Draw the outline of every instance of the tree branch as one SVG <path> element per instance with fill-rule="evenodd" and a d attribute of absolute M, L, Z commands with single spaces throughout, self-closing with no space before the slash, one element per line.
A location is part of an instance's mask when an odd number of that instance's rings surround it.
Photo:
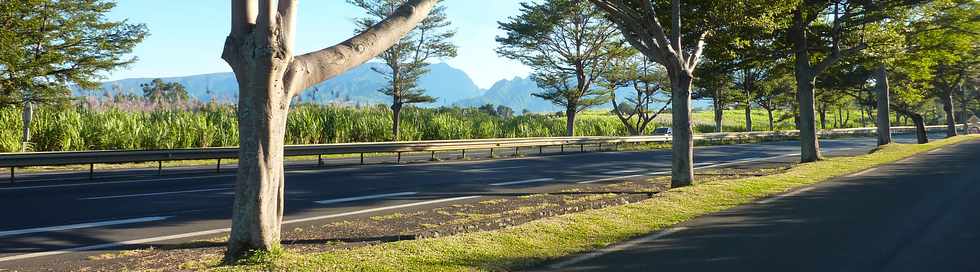
<path fill-rule="evenodd" d="M 363 32 L 339 44 L 313 52 L 297 56 L 290 65 L 286 75 L 290 94 L 294 95 L 307 88 L 338 75 L 364 63 L 398 42 L 402 36 L 410 31 L 425 18 L 439 0 L 409 0 L 404 4 L 389 17 Z"/>
<path fill-rule="evenodd" d="M 813 75 L 817 75 L 821 73 L 827 69 L 843 57 L 845 57 L 857 53 L 863 49 L 867 48 L 867 44 L 863 43 L 848 49 L 841 51 L 838 49 L 833 50 L 833 53 L 818 64 L 813 68 Z"/>
<path fill-rule="evenodd" d="M 231 0 L 231 36 L 240 36 L 252 31 L 255 25 L 258 7 L 258 0 Z"/>

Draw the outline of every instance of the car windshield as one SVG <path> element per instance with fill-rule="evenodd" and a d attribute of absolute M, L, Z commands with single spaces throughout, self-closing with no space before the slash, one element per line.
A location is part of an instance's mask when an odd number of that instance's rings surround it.
<path fill-rule="evenodd" d="M 669 132 L 669 129 L 667 128 L 658 128 L 653 132 L 656 134 L 665 134 Z"/>

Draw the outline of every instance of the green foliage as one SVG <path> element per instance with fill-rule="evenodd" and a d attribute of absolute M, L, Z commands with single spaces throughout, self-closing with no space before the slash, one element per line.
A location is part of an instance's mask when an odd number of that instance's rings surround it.
<path fill-rule="evenodd" d="M 157 78 L 148 83 L 141 84 L 140 86 L 142 89 L 144 98 L 149 101 L 156 103 L 176 103 L 189 100 L 189 96 L 185 87 L 181 84 L 177 82 L 165 82 L 161 79 Z"/>
<path fill-rule="evenodd" d="M 22 104 L 28 102 L 43 104 L 64 101 L 70 94 L 68 84 L 74 84 L 84 88 L 95 88 L 102 73 L 133 62 L 136 58 L 125 58 L 136 44 L 142 41 L 146 34 L 146 27 L 141 24 L 130 24 L 125 21 L 112 21 L 105 15 L 116 6 L 114 1 L 105 0 L 18 0 L 14 1 L 0 1 L 0 39 L 3 45 L 0 49 L 0 104 Z"/>
<path fill-rule="evenodd" d="M 543 91 L 534 95 L 574 112 L 578 112 L 607 101 L 603 89 L 592 86 L 607 69 L 609 58 L 618 50 L 623 50 L 621 46 L 622 42 L 614 25 L 603 18 L 602 13 L 587 1 L 559 0 L 550 0 L 537 3 L 522 3 L 520 14 L 499 23 L 500 29 L 506 32 L 505 36 L 496 39 L 500 45 L 497 50 L 498 54 L 504 57 L 520 61 L 533 69 L 532 77 Z"/>

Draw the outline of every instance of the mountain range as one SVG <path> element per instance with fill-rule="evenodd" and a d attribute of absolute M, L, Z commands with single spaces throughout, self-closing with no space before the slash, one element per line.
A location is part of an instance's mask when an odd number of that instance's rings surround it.
<path fill-rule="evenodd" d="M 504 105 L 512 108 L 516 111 L 547 112 L 560 110 L 556 106 L 531 94 L 540 91 L 533 80 L 525 77 L 517 77 L 507 80 L 501 80 L 488 89 L 480 89 L 465 72 L 444 63 L 430 65 L 430 72 L 421 78 L 418 83 L 421 88 L 425 89 L 427 94 L 437 98 L 435 103 L 418 104 L 423 107 L 456 106 L 469 107 L 487 104 Z M 371 68 L 383 68 L 381 63 L 367 63 L 337 77 L 319 84 L 303 92 L 298 100 L 304 102 L 349 104 L 356 105 L 385 104 L 390 103 L 390 98 L 377 91 L 385 86 L 385 78 Z M 176 82 L 182 84 L 193 98 L 204 101 L 231 102 L 237 100 L 238 88 L 234 75 L 229 72 L 160 78 L 166 82 Z M 109 92 L 142 95 L 141 84 L 149 83 L 155 78 L 129 78 L 102 83 L 101 90 L 75 90 L 76 95 L 100 95 L 104 92 Z"/>

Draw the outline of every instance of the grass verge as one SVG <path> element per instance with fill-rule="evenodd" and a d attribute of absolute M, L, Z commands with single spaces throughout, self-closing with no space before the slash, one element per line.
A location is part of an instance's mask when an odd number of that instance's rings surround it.
<path fill-rule="evenodd" d="M 867 155 L 831 159 L 815 163 L 801 164 L 786 172 L 768 176 L 707 183 L 689 187 L 670 190 L 646 201 L 608 208 L 548 218 L 505 229 L 430 239 L 389 243 L 372 246 L 314 254 L 284 253 L 277 258 L 238 266 L 214 266 L 218 260 L 199 260 L 182 266 L 193 269 L 223 271 L 493 271 L 526 267 L 580 252 L 592 250 L 656 231 L 701 215 L 723 210 L 800 186 L 821 182 L 832 178 L 889 163 L 940 147 L 967 141 L 978 140 L 980 136 L 962 136 L 920 145 L 890 145 Z"/>

